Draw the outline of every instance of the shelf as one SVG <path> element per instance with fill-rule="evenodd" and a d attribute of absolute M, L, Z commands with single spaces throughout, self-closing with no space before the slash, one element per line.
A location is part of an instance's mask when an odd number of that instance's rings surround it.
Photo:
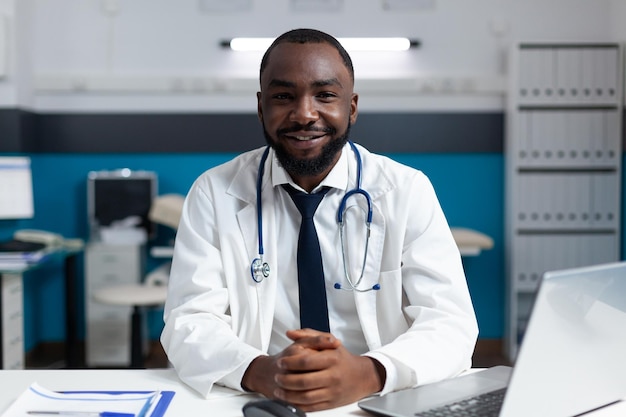
<path fill-rule="evenodd" d="M 621 109 L 622 81 L 622 50 L 620 44 L 566 43 L 517 44 L 511 54 L 506 141 L 506 198 L 507 296 L 506 349 L 509 360 L 514 361 L 532 306 L 532 300 L 545 272 L 609 262 L 619 260 L 621 238 L 622 114 Z"/>

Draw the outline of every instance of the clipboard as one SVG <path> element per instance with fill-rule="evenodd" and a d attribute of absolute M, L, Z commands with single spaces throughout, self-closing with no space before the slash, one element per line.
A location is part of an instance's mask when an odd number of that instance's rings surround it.
<path fill-rule="evenodd" d="M 175 391 L 147 390 L 87 390 L 53 391 L 47 389 L 34 382 L 2 413 L 2 417 L 16 417 L 28 414 L 73 413 L 77 415 L 98 413 L 131 414 L 137 417 L 161 417 L 165 416 L 167 409 L 175 394 Z"/>
<path fill-rule="evenodd" d="M 167 409 L 175 394 L 175 391 L 160 391 L 160 397 L 157 403 L 152 412 L 148 417 L 163 417 Z M 134 394 L 146 394 L 151 393 L 156 391 L 152 390 L 147 391 L 143 390 L 135 391 L 114 391 L 92 390 L 82 390 L 78 391 L 58 391 L 67 394 L 109 394 L 113 395 Z"/>

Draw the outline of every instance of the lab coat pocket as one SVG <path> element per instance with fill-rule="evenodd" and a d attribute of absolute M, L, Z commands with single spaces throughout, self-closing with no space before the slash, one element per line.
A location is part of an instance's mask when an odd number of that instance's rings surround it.
<path fill-rule="evenodd" d="M 377 314 L 377 318 L 381 341 L 383 345 L 392 341 L 407 330 L 409 326 L 403 311 L 404 303 L 406 299 L 402 285 L 402 272 L 400 268 L 395 270 L 382 272 L 380 274 L 380 289 L 377 293 L 376 305 Z"/>

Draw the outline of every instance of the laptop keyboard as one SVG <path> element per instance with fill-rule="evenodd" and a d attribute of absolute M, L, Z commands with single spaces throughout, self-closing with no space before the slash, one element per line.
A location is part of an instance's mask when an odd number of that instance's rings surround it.
<path fill-rule="evenodd" d="M 482 394 L 463 400 L 426 411 L 415 413 L 415 417 L 497 417 L 501 408 L 506 388 Z"/>

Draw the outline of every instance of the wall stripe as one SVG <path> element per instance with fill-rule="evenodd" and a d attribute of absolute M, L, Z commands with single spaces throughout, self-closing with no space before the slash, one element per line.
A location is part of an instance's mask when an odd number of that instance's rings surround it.
<path fill-rule="evenodd" d="M 264 143 L 260 125 L 256 114 L 180 114 L 176 113 L 158 114 L 131 113 L 127 114 L 61 113 L 37 113 L 13 109 L 0 110 L 0 152 L 53 153 L 178 153 L 201 152 L 239 152 L 255 148 Z M 385 153 L 499 153 L 503 152 L 504 116 L 502 112 L 454 113 L 425 113 L 360 113 L 357 122 L 352 129 L 351 138 L 376 152 Z"/>

